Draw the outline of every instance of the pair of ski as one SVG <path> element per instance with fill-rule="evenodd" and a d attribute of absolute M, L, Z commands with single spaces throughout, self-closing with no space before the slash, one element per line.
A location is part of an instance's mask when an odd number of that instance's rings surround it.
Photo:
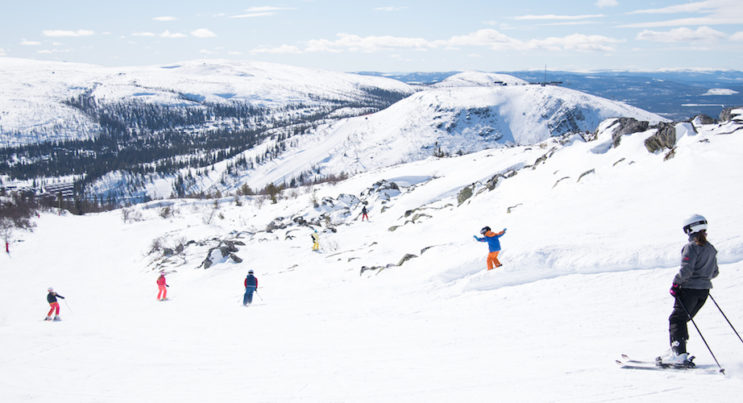
<path fill-rule="evenodd" d="M 695 372 L 714 373 L 724 373 L 724 370 L 717 370 L 709 366 L 698 366 L 693 362 L 694 356 L 691 357 L 688 363 L 680 364 L 673 364 L 663 363 L 659 356 L 654 361 L 633 359 L 626 354 L 622 354 L 620 359 L 614 360 L 622 369 L 649 370 L 695 370 Z"/>

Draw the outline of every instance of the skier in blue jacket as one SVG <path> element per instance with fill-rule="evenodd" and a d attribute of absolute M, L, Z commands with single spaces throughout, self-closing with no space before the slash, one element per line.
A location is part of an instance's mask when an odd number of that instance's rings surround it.
<path fill-rule="evenodd" d="M 487 269 L 492 270 L 493 268 L 502 266 L 498 259 L 498 255 L 501 249 L 499 238 L 505 234 L 506 230 L 505 227 L 500 233 L 494 233 L 489 226 L 484 226 L 480 232 L 484 237 L 473 236 L 478 242 L 487 242 L 489 247 L 489 253 L 487 259 Z"/>

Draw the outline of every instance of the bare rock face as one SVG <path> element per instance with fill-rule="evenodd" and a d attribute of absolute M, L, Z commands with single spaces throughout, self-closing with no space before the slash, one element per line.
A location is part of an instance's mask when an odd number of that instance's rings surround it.
<path fill-rule="evenodd" d="M 649 152 L 654 153 L 665 149 L 672 150 L 676 143 L 676 133 L 675 124 L 662 122 L 658 124 L 658 129 L 656 133 L 645 140 L 645 146 Z"/>
<path fill-rule="evenodd" d="M 218 263 L 230 260 L 235 263 L 241 263 L 243 260 L 234 253 L 238 251 L 237 245 L 244 244 L 240 241 L 221 240 L 218 246 L 210 248 L 205 259 L 201 263 L 200 267 L 207 269 L 216 263 Z"/>
<path fill-rule="evenodd" d="M 622 136 L 645 131 L 649 128 L 649 121 L 639 121 L 633 118 L 622 117 L 617 119 L 617 122 L 611 127 L 612 131 L 612 141 L 615 148 L 620 144 Z"/>
<path fill-rule="evenodd" d="M 715 119 L 707 115 L 703 114 L 700 114 L 698 115 L 692 119 L 692 122 L 696 125 L 694 126 L 703 125 L 707 125 L 716 123 Z"/>
<path fill-rule="evenodd" d="M 743 118 L 740 112 L 743 108 L 743 106 L 739 106 L 737 107 L 728 107 L 723 109 L 720 114 L 719 118 L 720 122 L 728 122 L 732 120 L 739 120 Z"/>

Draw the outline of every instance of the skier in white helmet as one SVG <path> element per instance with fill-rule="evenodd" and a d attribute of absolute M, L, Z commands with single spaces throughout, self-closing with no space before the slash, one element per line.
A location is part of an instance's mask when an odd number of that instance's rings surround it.
<path fill-rule="evenodd" d="M 717 251 L 707 239 L 707 220 L 702 215 L 692 215 L 683 222 L 683 230 L 688 236 L 689 242 L 683 247 L 682 252 L 681 268 L 674 278 L 670 293 L 675 299 L 672 313 L 669 318 L 669 331 L 671 348 L 664 356 L 660 357 L 662 363 L 682 366 L 693 365 L 686 350 L 686 343 L 689 338 L 687 324 L 703 306 L 712 287 L 711 279 L 716 277 L 719 273 L 716 257 Z"/>

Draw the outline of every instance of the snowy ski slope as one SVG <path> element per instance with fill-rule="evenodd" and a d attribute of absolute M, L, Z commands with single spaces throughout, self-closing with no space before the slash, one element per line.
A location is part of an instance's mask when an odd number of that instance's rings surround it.
<path fill-rule="evenodd" d="M 647 153 L 642 143 L 653 131 L 623 137 L 615 149 L 607 132 L 594 141 L 548 139 L 535 145 L 490 149 L 459 157 L 423 160 L 360 173 L 341 183 L 304 189 L 276 204 L 243 197 L 241 207 L 226 197 L 214 212 L 214 201 L 160 201 L 132 208 L 142 220 L 124 223 L 121 211 L 77 217 L 44 213 L 33 233 L 15 234 L 9 255 L 0 256 L 0 334 L 3 362 L 0 368 L 0 392 L 4 401 L 111 402 L 151 401 L 366 402 L 534 401 L 541 402 L 653 401 L 737 401 L 743 384 L 743 347 L 710 301 L 696 319 L 728 375 L 620 370 L 613 361 L 622 353 L 650 359 L 667 349 L 667 319 L 673 302 L 668 292 L 685 239 L 680 222 L 689 214 L 700 213 L 708 217 L 710 241 L 717 247 L 721 273 L 712 292 L 733 323 L 743 329 L 743 241 L 740 209 L 743 138 L 740 122 L 702 127 L 678 139 L 675 157 Z M 509 229 L 503 238 L 502 269 L 485 271 L 486 246 L 471 239 L 483 225 Z M 239 263 L 220 261 L 206 271 L 198 267 L 214 237 L 242 240 Z M 265 231 L 278 216 L 284 224 L 296 217 L 320 222 L 322 253 L 311 253 L 310 227 L 295 225 Z M 50 285 L 67 298 L 62 304 L 62 323 L 41 321 L 48 308 L 44 296 Z M 241 307 L 242 281 L 252 268 L 261 282 L 254 306 Z M 699 366 L 714 368 L 714 362 L 692 327 L 689 347 Z M 172 260 L 148 253 L 157 238 L 166 247 L 195 240 Z M 168 271 L 170 301 L 155 301 L 158 262 Z M 397 183 L 401 190 L 378 193 L 368 190 L 381 179 Z M 473 183 L 475 195 L 458 205 L 457 194 Z M 360 201 L 367 201 L 371 222 L 359 222 Z M 484 184 L 498 173 L 506 174 L 490 192 Z M 176 212 L 172 218 L 159 217 L 165 204 Z M 405 254 L 418 256 L 394 267 Z M 361 267 L 383 267 L 394 266 L 360 273 Z"/>

